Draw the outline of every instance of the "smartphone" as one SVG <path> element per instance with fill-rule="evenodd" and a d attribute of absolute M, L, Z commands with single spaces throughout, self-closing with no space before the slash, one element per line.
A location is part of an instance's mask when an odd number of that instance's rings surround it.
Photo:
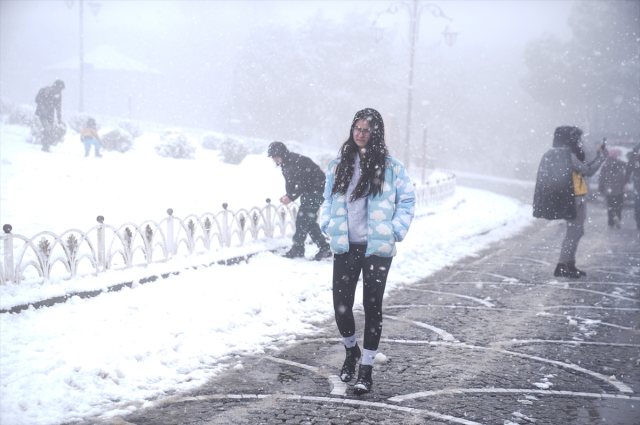
<path fill-rule="evenodd" d="M 606 147 L 606 140 L 607 140 L 605 136 L 603 139 L 602 146 L 603 151 Z"/>

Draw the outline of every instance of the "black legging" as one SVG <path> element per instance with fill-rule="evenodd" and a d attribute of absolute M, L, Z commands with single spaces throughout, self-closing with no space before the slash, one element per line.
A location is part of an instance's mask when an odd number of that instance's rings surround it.
<path fill-rule="evenodd" d="M 366 245 L 357 245 L 351 244 L 347 253 L 334 255 L 333 282 L 333 299 L 336 322 L 340 333 L 344 338 L 354 335 L 356 330 L 353 309 L 356 287 L 361 270 L 363 270 L 363 305 L 365 313 L 364 342 L 363 348 L 373 351 L 377 350 L 381 335 L 382 323 L 382 304 L 386 282 L 392 259 L 373 255 L 365 258 Z"/>

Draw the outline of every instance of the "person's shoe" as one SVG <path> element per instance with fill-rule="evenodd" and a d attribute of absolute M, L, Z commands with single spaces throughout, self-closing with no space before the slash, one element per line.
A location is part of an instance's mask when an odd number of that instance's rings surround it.
<path fill-rule="evenodd" d="M 85 157 L 89 157 L 89 152 L 86 152 L 85 155 Z"/>
<path fill-rule="evenodd" d="M 325 247 L 327 248 L 321 248 L 314 258 L 315 261 L 319 261 L 325 258 L 330 258 L 332 255 L 332 253 L 329 247 Z"/>
<path fill-rule="evenodd" d="M 581 275 L 579 271 L 573 272 L 568 268 L 567 264 L 563 263 L 558 263 L 556 268 L 554 272 L 554 276 L 557 277 L 563 277 L 575 279 L 580 278 Z"/>
<path fill-rule="evenodd" d="M 344 363 L 340 373 L 340 379 L 344 382 L 348 382 L 352 380 L 355 375 L 355 369 L 357 362 L 360 358 L 361 355 L 361 351 L 357 344 L 354 347 L 348 348 L 345 347 L 346 351 L 346 355 Z"/>
<path fill-rule="evenodd" d="M 580 276 L 587 276 L 587 273 L 577 268 L 576 269 L 575 262 L 567 262 L 566 265 L 568 270 L 573 273 L 579 273 Z"/>
<path fill-rule="evenodd" d="M 360 364 L 358 377 L 354 386 L 354 392 L 358 395 L 369 393 L 371 389 L 373 384 L 372 379 L 372 372 L 373 366 L 369 365 L 364 365 Z"/>
<path fill-rule="evenodd" d="M 297 258 L 304 257 L 304 247 L 301 247 L 293 246 L 290 250 L 283 255 L 283 257 L 293 259 L 293 258 Z"/>
<path fill-rule="evenodd" d="M 96 152 L 95 157 L 103 157 L 103 155 L 99 153 L 97 153 Z"/>
<path fill-rule="evenodd" d="M 621 224 L 620 220 L 616 215 L 613 220 L 614 221 L 614 225 L 616 229 L 620 229 L 621 228 Z"/>

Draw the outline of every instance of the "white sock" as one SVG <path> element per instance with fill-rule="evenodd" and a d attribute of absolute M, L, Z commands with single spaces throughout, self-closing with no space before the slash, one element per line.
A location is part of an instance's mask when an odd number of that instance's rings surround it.
<path fill-rule="evenodd" d="M 357 343 L 357 339 L 355 333 L 352 336 L 348 337 L 343 337 L 343 342 L 346 347 L 346 348 L 350 348 L 354 347 Z"/>
<path fill-rule="evenodd" d="M 373 366 L 375 357 L 377 353 L 377 350 L 371 350 L 363 349 L 363 352 L 361 364 Z"/>

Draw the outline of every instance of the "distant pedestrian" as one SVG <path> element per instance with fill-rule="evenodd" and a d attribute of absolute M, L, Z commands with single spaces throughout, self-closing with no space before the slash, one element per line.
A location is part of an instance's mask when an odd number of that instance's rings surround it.
<path fill-rule="evenodd" d="M 88 157 L 90 155 L 91 147 L 94 146 L 95 154 L 96 157 L 102 157 L 100 152 L 101 144 L 101 140 L 99 135 L 97 131 L 97 126 L 96 122 L 93 118 L 89 118 L 84 129 L 82 130 L 81 135 L 81 140 L 84 145 L 85 149 L 85 157 Z"/>
<path fill-rule="evenodd" d="M 628 162 L 627 165 L 627 181 L 631 180 L 633 182 L 634 190 L 634 195 L 635 219 L 638 231 L 640 228 L 640 143 L 634 147 L 632 151 L 627 153 Z"/>
<path fill-rule="evenodd" d="M 586 272 L 577 269 L 575 263 L 575 256 L 579 242 L 584 233 L 584 223 L 587 215 L 585 196 L 587 189 L 584 177 L 592 176 L 597 171 L 604 161 L 608 153 L 603 144 L 598 151 L 596 159 L 585 165 L 585 156 L 581 142 L 582 130 L 576 127 L 564 126 L 556 128 L 553 141 L 553 148 L 544 154 L 539 166 L 533 201 L 533 216 L 550 220 L 563 219 L 567 220 L 567 231 L 561 247 L 559 261 L 554 272 L 554 276 L 561 277 L 578 278 L 582 276 L 586 276 Z"/>
<path fill-rule="evenodd" d="M 304 257 L 305 249 L 304 245 L 308 234 L 314 243 L 318 245 L 319 250 L 313 259 L 318 260 L 330 257 L 331 253 L 328 242 L 320 230 L 317 220 L 319 209 L 324 199 L 323 195 L 325 180 L 325 173 L 309 158 L 296 153 L 290 152 L 282 142 L 274 142 L 269 145 L 268 154 L 281 169 L 285 179 L 286 193 L 279 200 L 286 205 L 300 198 L 300 208 L 296 217 L 296 230 L 293 236 L 293 247 L 283 256 L 290 258 Z"/>
<path fill-rule="evenodd" d="M 357 112 L 351 124 L 348 139 L 339 150 L 339 156 L 329 164 L 324 194 L 325 202 L 322 209 L 321 224 L 322 231 L 331 236 L 331 249 L 334 254 L 333 277 L 333 301 L 336 323 L 346 349 L 346 355 L 339 377 L 344 383 L 354 378 L 356 365 L 362 354 L 362 359 L 354 389 L 357 394 L 369 393 L 372 386 L 372 370 L 381 335 L 382 325 L 382 305 L 386 282 L 393 257 L 396 253 L 396 243 L 404 240 L 414 216 L 415 196 L 412 184 L 404 166 L 389 154 L 385 141 L 384 124 L 380 113 L 373 109 L 368 108 Z M 353 310 L 356 289 L 361 271 L 363 276 L 363 304 L 365 315 L 363 353 L 357 344 L 356 327 Z"/>
<path fill-rule="evenodd" d="M 36 114 L 39 118 L 43 128 L 42 151 L 49 152 L 49 147 L 55 142 L 54 129 L 54 115 L 57 115 L 57 122 L 62 125 L 61 114 L 61 109 L 62 91 L 65 87 L 63 80 L 56 80 L 52 86 L 41 88 L 38 93 L 35 100 L 37 105 Z"/>
<path fill-rule="evenodd" d="M 618 159 L 619 153 L 616 149 L 610 149 L 608 156 L 601 169 L 599 179 L 599 190 L 605 197 L 607 205 L 608 219 L 608 227 L 621 229 L 621 217 L 624 201 L 624 190 L 627 180 L 627 164 Z"/>

